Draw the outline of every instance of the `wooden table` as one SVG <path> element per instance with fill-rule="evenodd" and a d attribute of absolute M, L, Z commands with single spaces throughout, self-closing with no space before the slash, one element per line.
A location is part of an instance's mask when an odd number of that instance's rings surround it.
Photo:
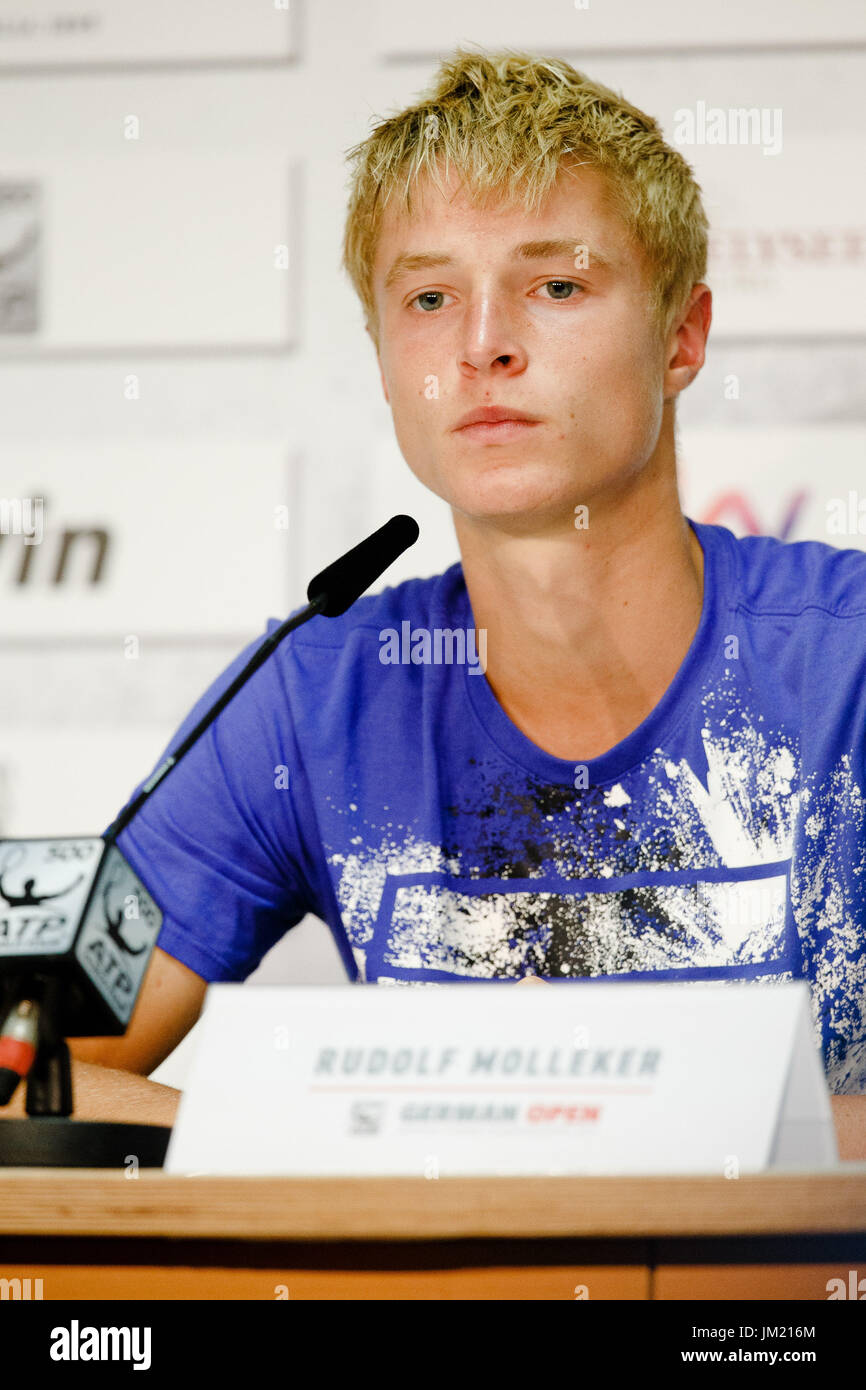
<path fill-rule="evenodd" d="M 801 1172 L 741 1177 L 648 1177 L 384 1179 L 183 1177 L 145 1169 L 132 1179 L 121 1172 L 74 1169 L 0 1169 L 0 1279 L 30 1279 L 30 1296 L 47 1299 L 576 1299 L 826 1299 L 829 1278 L 866 1279 L 866 1163 L 845 1163 L 830 1174 Z M 0 1286 L 6 1298 L 19 1291 L 11 1284 Z"/>

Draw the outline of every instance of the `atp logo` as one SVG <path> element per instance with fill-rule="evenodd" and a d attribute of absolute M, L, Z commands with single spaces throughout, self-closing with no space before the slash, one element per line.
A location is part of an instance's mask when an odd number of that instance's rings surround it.
<path fill-rule="evenodd" d="M 11 908 L 38 906 L 44 902 L 63 897 L 82 882 L 84 876 L 81 872 L 73 881 L 56 892 L 35 892 L 37 879 L 33 875 L 23 881 L 23 891 L 11 889 L 8 882 L 9 873 L 27 859 L 26 851 L 23 846 L 16 846 L 6 854 L 0 869 L 0 898 Z"/>
<path fill-rule="evenodd" d="M 128 956 L 141 956 L 151 941 L 153 923 L 148 919 L 148 914 L 142 912 L 138 893 L 131 891 L 128 875 L 122 870 L 118 870 L 105 881 L 102 890 L 102 898 L 106 935 L 118 951 Z M 133 927 L 133 937 L 123 934 L 130 922 L 139 922 L 145 929 L 144 937 L 134 940 L 136 933 Z"/>

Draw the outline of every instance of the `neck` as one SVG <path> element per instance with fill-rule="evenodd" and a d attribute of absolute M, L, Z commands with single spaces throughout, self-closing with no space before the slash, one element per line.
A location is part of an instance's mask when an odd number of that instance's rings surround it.
<path fill-rule="evenodd" d="M 539 534 L 514 536 L 455 512 L 455 524 L 476 628 L 487 630 L 486 678 L 507 715 L 534 743 L 555 756 L 578 762 L 600 756 L 632 732 L 658 703 L 681 665 L 699 624 L 703 594 L 703 557 L 698 540 L 681 512 L 673 467 L 664 480 L 613 498 L 590 501 L 588 529 L 576 529 L 571 514 Z"/>

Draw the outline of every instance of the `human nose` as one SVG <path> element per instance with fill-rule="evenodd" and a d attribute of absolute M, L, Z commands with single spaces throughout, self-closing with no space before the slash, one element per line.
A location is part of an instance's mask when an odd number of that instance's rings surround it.
<path fill-rule="evenodd" d="M 493 371 L 510 375 L 523 369 L 526 364 L 526 354 L 515 325 L 504 304 L 496 301 L 491 292 L 484 292 L 468 303 L 461 327 L 461 339 L 459 353 L 459 368 L 466 376 Z"/>

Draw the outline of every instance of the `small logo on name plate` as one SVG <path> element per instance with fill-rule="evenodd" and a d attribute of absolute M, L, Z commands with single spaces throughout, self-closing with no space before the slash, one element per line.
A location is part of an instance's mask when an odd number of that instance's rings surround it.
<path fill-rule="evenodd" d="M 381 1130 L 385 1107 L 383 1102 L 375 1101 L 359 1101 L 352 1104 L 350 1112 L 350 1123 L 349 1130 L 350 1134 L 365 1135 L 378 1134 Z"/>

